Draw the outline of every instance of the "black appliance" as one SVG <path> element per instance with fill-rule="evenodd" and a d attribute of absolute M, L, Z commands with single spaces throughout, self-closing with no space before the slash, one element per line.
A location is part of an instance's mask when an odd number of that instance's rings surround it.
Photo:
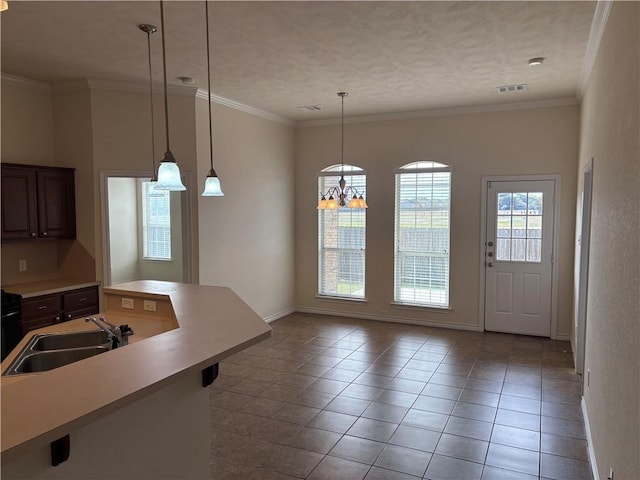
<path fill-rule="evenodd" d="M 15 348 L 23 337 L 21 329 L 21 307 L 22 297 L 17 294 L 7 293 L 1 289 L 1 321 L 0 325 L 1 329 L 0 335 L 1 347 L 1 360 L 4 360 L 9 353 Z"/>

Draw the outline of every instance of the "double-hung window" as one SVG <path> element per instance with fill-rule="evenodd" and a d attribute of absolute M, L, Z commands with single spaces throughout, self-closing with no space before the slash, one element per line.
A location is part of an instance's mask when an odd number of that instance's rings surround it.
<path fill-rule="evenodd" d="M 422 161 L 408 164 L 397 170 L 395 174 L 395 242 L 394 299 L 396 303 L 445 308 L 449 306 L 450 227 L 451 169 L 446 165 L 435 162 L 426 162 Z"/>
<path fill-rule="evenodd" d="M 143 258 L 150 260 L 171 260 L 171 233 L 170 210 L 170 191 L 165 191 L 155 190 L 152 183 L 144 180 L 141 184 L 142 228 L 142 240 Z"/>
<path fill-rule="evenodd" d="M 319 282 L 318 295 L 335 296 L 362 300 L 365 296 L 365 248 L 366 226 L 366 209 L 361 209 L 341 207 L 337 209 L 318 209 L 318 260 Z M 318 181 L 319 197 L 330 188 L 338 185 L 341 171 L 343 171 L 346 184 L 354 187 L 366 197 L 366 174 L 361 168 L 350 165 L 335 165 L 326 168 L 319 174 Z"/>

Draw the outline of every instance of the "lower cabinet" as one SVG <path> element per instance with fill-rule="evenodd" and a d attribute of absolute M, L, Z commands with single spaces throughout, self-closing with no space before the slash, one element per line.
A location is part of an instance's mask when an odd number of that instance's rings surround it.
<path fill-rule="evenodd" d="M 97 313 L 99 311 L 98 290 L 98 286 L 94 286 L 75 290 L 71 290 L 56 294 L 52 294 L 29 298 L 22 301 L 22 318 L 21 323 L 23 335 L 32 330 L 48 326 L 80 317 Z"/>

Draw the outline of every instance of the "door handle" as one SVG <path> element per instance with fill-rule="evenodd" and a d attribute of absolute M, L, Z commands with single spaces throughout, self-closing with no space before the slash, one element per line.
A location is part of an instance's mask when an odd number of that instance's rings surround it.
<path fill-rule="evenodd" d="M 493 267 L 493 262 L 488 262 L 487 265 L 489 268 Z"/>

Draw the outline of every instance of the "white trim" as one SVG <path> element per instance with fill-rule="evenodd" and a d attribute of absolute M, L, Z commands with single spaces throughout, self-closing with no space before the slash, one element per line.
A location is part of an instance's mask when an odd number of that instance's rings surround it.
<path fill-rule="evenodd" d="M 349 124 L 384 121 L 418 118 L 463 115 L 477 113 L 511 111 L 518 110 L 540 108 L 575 105 L 579 104 L 579 99 L 574 97 L 524 102 L 518 102 L 464 107 L 460 107 L 402 112 L 356 116 L 344 119 L 344 124 Z M 340 118 L 331 118 L 331 119 L 299 121 L 294 124 L 298 127 L 313 127 L 340 124 Z"/>
<path fill-rule="evenodd" d="M 571 344 L 573 348 L 572 337 L 573 336 L 567 335 L 556 335 L 554 339 L 555 340 L 562 341 L 566 341 L 571 343 Z"/>
<path fill-rule="evenodd" d="M 578 84 L 578 99 L 581 100 L 585 92 L 593 68 L 608 19 L 613 2 L 599 0 L 596 5 L 594 15 L 590 29 L 588 40 Z"/>
<path fill-rule="evenodd" d="M 367 304 L 369 300 L 365 297 L 352 297 L 346 296 L 330 295 L 318 294 L 314 297 L 321 301 L 337 302 L 358 303 Z"/>
<path fill-rule="evenodd" d="M 543 181 L 554 181 L 554 231 L 552 251 L 552 269 L 551 314 L 550 339 L 564 339 L 565 336 L 558 336 L 557 331 L 558 276 L 559 264 L 559 253 L 561 197 L 561 175 L 552 174 L 550 175 L 527 175 L 505 176 L 492 176 L 482 177 L 480 245 L 480 257 L 479 322 L 483 332 L 485 328 L 485 300 L 486 296 L 485 267 L 486 221 L 487 194 L 488 182 Z"/>
<path fill-rule="evenodd" d="M 288 308 L 265 317 L 263 319 L 266 323 L 270 323 L 291 314 L 295 312 L 296 311 L 295 307 L 288 307 Z"/>
<path fill-rule="evenodd" d="M 285 125 L 290 126 L 296 126 L 295 122 L 279 115 L 254 107 L 211 93 L 211 98 L 212 102 L 259 117 Z M 204 99 L 208 101 L 208 94 L 206 90 L 200 89 L 198 88 L 196 92 L 196 98 Z"/>
<path fill-rule="evenodd" d="M 597 465 L 595 452 L 591 433 L 590 428 L 586 403 L 584 397 L 581 397 L 581 408 L 582 410 L 587 442 L 589 458 L 592 471 L 593 480 L 598 480 L 599 476 Z"/>
<path fill-rule="evenodd" d="M 442 322 L 435 322 L 427 320 L 419 320 L 412 318 L 383 315 L 365 314 L 316 308 L 304 307 L 297 307 L 296 312 L 345 317 L 396 323 L 418 325 L 422 326 L 470 331 L 483 331 L 478 325 L 462 324 Z"/>
<path fill-rule="evenodd" d="M 22 77 L 4 73 L 1 73 L 1 80 L 9 85 L 17 86 L 34 88 L 46 92 L 51 92 L 52 88 L 51 84 Z"/>

